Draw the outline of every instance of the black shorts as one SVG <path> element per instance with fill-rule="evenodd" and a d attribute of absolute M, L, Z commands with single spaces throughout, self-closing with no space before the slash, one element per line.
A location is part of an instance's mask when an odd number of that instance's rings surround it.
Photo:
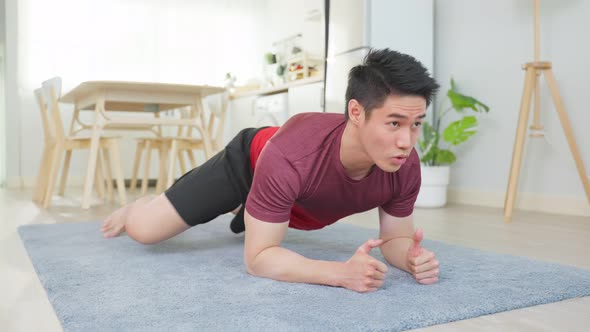
<path fill-rule="evenodd" d="M 242 204 L 240 212 L 243 226 L 243 210 L 252 183 L 253 173 L 250 163 L 250 145 L 256 133 L 263 128 L 248 128 L 239 132 L 228 144 L 224 149 L 201 165 L 188 172 L 181 177 L 164 193 L 184 221 L 190 226 L 206 223 L 220 215 L 230 212 Z"/>

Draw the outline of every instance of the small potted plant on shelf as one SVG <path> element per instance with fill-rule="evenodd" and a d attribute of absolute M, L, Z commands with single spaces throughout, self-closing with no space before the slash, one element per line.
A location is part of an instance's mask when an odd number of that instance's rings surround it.
<path fill-rule="evenodd" d="M 477 132 L 478 121 L 476 115 L 465 115 L 466 111 L 472 111 L 478 113 L 489 113 L 489 107 L 473 97 L 464 95 L 458 92 L 455 82 L 451 78 L 451 86 L 438 108 L 434 110 L 431 124 L 425 120 L 423 127 L 422 137 L 418 140 L 418 148 L 422 165 L 421 169 L 422 177 L 422 183 L 415 207 L 443 207 L 447 201 L 447 188 L 450 176 L 450 165 L 456 161 L 456 157 L 452 150 L 456 146 L 466 141 Z M 453 109 L 461 115 L 460 119 L 449 123 L 446 127 L 442 127 L 442 119 Z M 450 105 L 446 106 L 449 101 Z"/>

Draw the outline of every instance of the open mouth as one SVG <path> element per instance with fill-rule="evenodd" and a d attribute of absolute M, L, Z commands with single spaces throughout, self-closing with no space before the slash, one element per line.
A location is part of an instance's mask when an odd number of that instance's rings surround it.
<path fill-rule="evenodd" d="M 392 162 L 396 165 L 400 166 L 404 164 L 406 162 L 407 158 L 406 156 L 396 156 L 392 158 Z"/>

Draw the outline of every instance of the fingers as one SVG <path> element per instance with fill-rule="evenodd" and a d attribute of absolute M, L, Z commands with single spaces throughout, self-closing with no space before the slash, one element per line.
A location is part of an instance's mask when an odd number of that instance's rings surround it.
<path fill-rule="evenodd" d="M 438 278 L 439 274 L 439 269 L 432 269 L 434 270 L 429 270 L 424 272 L 418 273 L 415 276 L 416 280 L 419 280 L 417 281 L 433 278 Z"/>
<path fill-rule="evenodd" d="M 414 236 L 414 245 L 420 246 L 423 239 L 423 230 L 419 228 L 417 229 L 416 230 Z"/>
<path fill-rule="evenodd" d="M 411 257 L 416 257 L 422 254 L 423 250 L 421 246 L 421 242 L 423 239 L 423 232 L 421 229 L 417 229 L 414 234 L 412 246 L 408 249 L 408 256 Z"/>
<path fill-rule="evenodd" d="M 374 259 L 372 259 L 369 263 L 376 269 L 381 272 L 385 274 L 388 270 L 387 266 L 382 262 Z"/>
<path fill-rule="evenodd" d="M 439 265 L 439 261 L 435 257 L 434 253 L 422 248 L 423 252 L 422 254 L 416 257 L 408 257 L 408 267 L 410 271 L 414 276 L 418 283 L 423 284 L 432 284 L 438 282 L 439 272 L 440 272 Z"/>
<path fill-rule="evenodd" d="M 383 285 L 384 281 L 382 280 L 373 279 L 369 279 L 368 281 L 367 279 L 366 285 L 370 288 L 379 288 Z"/>
<path fill-rule="evenodd" d="M 426 263 L 435 261 L 435 253 L 431 252 L 425 250 L 422 255 L 421 255 L 417 257 L 411 257 L 410 256 L 409 261 L 413 266 L 417 267 L 426 264 Z"/>
<path fill-rule="evenodd" d="M 434 259 L 433 260 L 421 265 L 413 266 L 413 272 L 416 274 L 421 273 L 439 268 L 439 264 L 438 260 Z"/>
<path fill-rule="evenodd" d="M 368 277 L 379 280 L 384 280 L 385 276 L 385 273 L 381 272 L 377 270 L 373 270 L 375 271 L 368 271 L 366 275 Z"/>
<path fill-rule="evenodd" d="M 369 239 L 358 248 L 357 251 L 360 252 L 367 254 L 369 254 L 369 253 L 372 249 L 381 245 L 383 241 L 382 239 L 376 239 L 378 240 L 373 239 Z"/>
<path fill-rule="evenodd" d="M 374 287 L 367 287 L 365 288 L 364 288 L 360 290 L 357 291 L 360 293 L 365 293 L 377 291 L 378 288 Z"/>
<path fill-rule="evenodd" d="M 428 285 L 433 284 L 437 282 L 438 282 L 438 277 L 432 277 L 434 278 L 429 278 L 425 279 L 417 280 L 417 282 L 424 285 Z"/>

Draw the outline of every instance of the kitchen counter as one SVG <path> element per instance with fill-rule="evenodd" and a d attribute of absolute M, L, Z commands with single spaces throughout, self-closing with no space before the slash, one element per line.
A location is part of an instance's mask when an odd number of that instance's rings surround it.
<path fill-rule="evenodd" d="M 323 81 L 323 76 L 318 76 L 287 82 L 281 85 L 272 87 L 262 88 L 254 90 L 233 93 L 230 97 L 232 99 L 237 99 L 245 97 L 254 96 L 262 96 L 275 94 L 285 92 L 287 92 L 289 88 Z"/>

